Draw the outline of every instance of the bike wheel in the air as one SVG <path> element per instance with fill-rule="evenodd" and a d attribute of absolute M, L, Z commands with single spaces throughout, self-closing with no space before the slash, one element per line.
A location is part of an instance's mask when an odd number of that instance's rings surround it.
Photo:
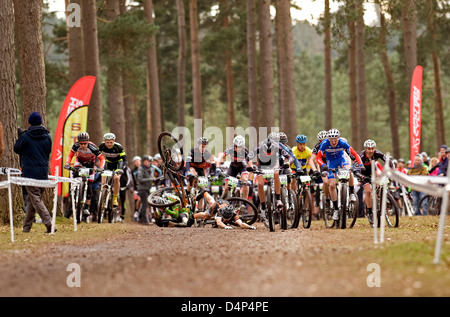
<path fill-rule="evenodd" d="M 181 142 L 174 137 L 170 132 L 162 132 L 158 138 L 158 150 L 164 163 L 166 167 L 175 172 L 178 171 L 184 167 L 183 150 Z"/>
<path fill-rule="evenodd" d="M 230 204 L 234 206 L 234 211 L 238 214 L 240 219 L 245 223 L 249 225 L 252 225 L 257 219 L 259 213 L 257 207 L 250 201 L 246 199 L 238 197 L 232 197 L 228 199 L 227 200 Z"/>
<path fill-rule="evenodd" d="M 169 186 L 170 187 L 165 187 L 157 190 L 148 196 L 148 204 L 153 207 L 160 208 L 162 208 L 171 207 L 181 203 L 181 201 L 175 189 L 174 188 Z"/>

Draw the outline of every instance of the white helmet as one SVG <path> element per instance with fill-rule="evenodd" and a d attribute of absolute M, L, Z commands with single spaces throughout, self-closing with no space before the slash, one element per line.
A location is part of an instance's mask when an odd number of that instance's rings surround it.
<path fill-rule="evenodd" d="M 364 142 L 364 147 L 367 148 L 375 148 L 376 146 L 376 142 L 373 140 L 369 139 Z"/>
<path fill-rule="evenodd" d="M 317 136 L 318 140 L 321 141 L 327 138 L 328 131 L 324 130 L 322 131 L 320 131 Z"/>
<path fill-rule="evenodd" d="M 243 136 L 239 135 L 235 137 L 233 141 L 233 145 L 238 146 L 236 147 L 241 147 L 245 145 L 245 140 Z"/>
<path fill-rule="evenodd" d="M 116 136 L 112 133 L 106 133 L 105 135 L 104 133 L 103 139 L 106 140 L 115 140 L 116 138 Z"/>
<path fill-rule="evenodd" d="M 140 156 L 134 156 L 132 160 L 132 162 L 135 162 L 137 160 L 142 160 Z"/>
<path fill-rule="evenodd" d="M 330 129 L 327 134 L 327 138 L 338 138 L 340 137 L 340 133 L 339 130 L 335 129 Z"/>

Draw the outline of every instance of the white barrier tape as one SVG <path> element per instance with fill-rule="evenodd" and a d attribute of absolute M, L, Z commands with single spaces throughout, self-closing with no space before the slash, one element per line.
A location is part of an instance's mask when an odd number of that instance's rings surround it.
<path fill-rule="evenodd" d="M 18 177 L 11 177 L 9 181 L 13 184 L 24 186 L 45 187 L 55 187 L 58 183 L 58 182 L 51 180 L 41 180 L 28 178 Z"/>
<path fill-rule="evenodd" d="M 8 175 L 9 172 L 9 175 L 21 175 L 22 173 L 19 169 L 6 167 L 0 167 L 0 175 Z"/>

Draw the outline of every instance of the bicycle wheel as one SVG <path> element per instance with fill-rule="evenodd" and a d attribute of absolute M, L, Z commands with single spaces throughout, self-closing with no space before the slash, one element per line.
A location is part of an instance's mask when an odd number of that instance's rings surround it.
<path fill-rule="evenodd" d="M 310 191 L 306 188 L 305 187 L 300 198 L 299 196 L 299 210 L 300 210 L 299 214 L 302 220 L 303 227 L 306 229 L 310 228 L 311 224 L 312 216 L 312 199 Z"/>
<path fill-rule="evenodd" d="M 386 221 L 389 227 L 398 227 L 399 223 L 399 214 L 397 206 L 394 197 L 389 193 L 387 194 L 386 207 L 386 213 L 385 218 L 386 216 Z"/>
<path fill-rule="evenodd" d="M 433 197 L 429 199 L 427 205 L 427 211 L 428 215 L 437 216 L 439 216 L 441 211 L 442 198 L 440 197 Z"/>
<path fill-rule="evenodd" d="M 103 221 L 103 220 L 107 206 L 107 191 L 106 189 L 102 189 L 100 192 L 98 200 L 97 211 L 98 220 L 97 218 L 98 223 L 102 223 Z"/>
<path fill-rule="evenodd" d="M 428 211 L 430 203 L 433 197 L 432 195 L 425 195 L 424 198 L 423 196 L 419 202 L 419 211 L 421 215 L 425 215 L 430 213 Z"/>
<path fill-rule="evenodd" d="M 358 197 L 355 202 L 351 201 L 348 203 L 347 216 L 347 222 L 346 227 L 348 228 L 352 228 L 354 225 L 356 221 L 358 214 L 359 208 L 359 204 Z"/>
<path fill-rule="evenodd" d="M 296 198 L 295 191 L 289 188 L 288 192 L 288 196 L 286 200 L 287 208 L 287 212 L 286 216 L 288 229 L 291 228 L 297 228 L 299 223 L 299 215 L 298 202 Z"/>
<path fill-rule="evenodd" d="M 226 200 L 231 203 L 230 204 L 234 206 L 234 211 L 238 214 L 240 219 L 245 223 L 249 225 L 251 225 L 257 220 L 259 212 L 258 211 L 257 207 L 250 201 L 246 199 L 239 197 L 233 197 Z"/>
<path fill-rule="evenodd" d="M 166 131 L 161 133 L 158 137 L 158 150 L 165 165 L 169 169 L 174 172 L 178 171 L 184 167 L 183 150 L 181 142 L 176 139 L 171 133 Z"/>
<path fill-rule="evenodd" d="M 264 222 L 265 226 L 268 227 L 271 232 L 275 231 L 275 225 L 273 209 L 272 200 L 272 194 L 271 189 L 269 186 L 266 192 L 266 205 L 267 211 L 266 218 Z"/>
<path fill-rule="evenodd" d="M 280 211 L 279 209 L 280 215 L 280 226 L 282 230 L 286 230 L 287 228 L 287 209 L 286 200 L 288 195 L 287 194 L 287 189 L 284 187 L 282 187 L 281 190 L 281 200 L 283 204 L 283 205 Z"/>
<path fill-rule="evenodd" d="M 84 203 L 84 196 L 85 186 L 86 186 L 85 182 L 81 182 L 80 186 L 76 195 L 76 217 L 77 223 L 80 223 L 82 220 L 83 211 Z"/>
<path fill-rule="evenodd" d="M 162 208 L 171 207 L 181 203 L 181 200 L 177 194 L 177 192 L 175 188 L 171 187 L 165 187 L 155 191 L 155 192 L 149 195 L 148 199 L 148 203 L 151 207 Z"/>
<path fill-rule="evenodd" d="M 347 194 L 348 188 L 346 183 L 345 182 L 342 186 L 340 194 L 341 196 L 340 206 L 340 210 L 339 212 L 340 216 L 338 222 L 338 226 L 341 230 L 346 228 L 347 210 L 348 209 L 347 202 Z"/>
<path fill-rule="evenodd" d="M 335 226 L 335 222 L 332 218 L 333 212 L 331 206 L 331 201 L 327 201 L 325 198 L 324 203 L 324 218 L 325 226 L 328 228 L 332 228 Z"/>

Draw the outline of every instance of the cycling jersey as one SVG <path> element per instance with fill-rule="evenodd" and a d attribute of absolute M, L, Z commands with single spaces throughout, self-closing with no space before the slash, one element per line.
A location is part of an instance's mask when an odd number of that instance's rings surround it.
<path fill-rule="evenodd" d="M 200 151 L 199 147 L 194 147 L 196 148 L 192 148 L 186 159 L 186 167 L 189 171 L 190 166 L 196 169 L 205 169 L 207 166 L 208 161 L 212 161 L 214 158 L 209 150 L 205 149 L 203 153 Z"/>
<path fill-rule="evenodd" d="M 87 145 L 87 149 L 83 150 L 78 142 L 74 143 L 68 156 L 66 160 L 66 164 L 70 164 L 75 154 L 76 160 L 76 165 L 79 165 L 87 167 L 93 167 L 95 163 L 97 158 L 100 160 L 100 167 L 104 167 L 105 159 L 98 147 L 94 143 L 89 141 Z"/>
<path fill-rule="evenodd" d="M 247 166 L 248 162 L 256 157 L 257 159 L 257 163 L 258 167 L 271 168 L 276 168 L 284 164 L 284 160 L 288 160 L 290 165 L 296 161 L 295 156 L 284 149 L 284 147 L 282 144 L 278 144 L 274 142 L 272 146 L 272 151 L 269 153 L 265 152 L 262 148 L 264 142 L 261 142 L 255 149 L 250 152 L 247 157 L 243 162 L 244 165 Z"/>
<path fill-rule="evenodd" d="M 303 169 L 305 169 L 310 168 L 309 163 L 309 158 L 311 157 L 312 151 L 307 145 L 302 153 L 297 146 L 294 147 L 292 147 L 292 151 L 294 155 L 295 155 L 300 164 L 301 164 Z M 295 168 L 295 164 L 291 164 L 291 168 Z"/>
<path fill-rule="evenodd" d="M 328 139 L 324 140 L 321 144 L 316 159 L 320 166 L 325 164 L 322 159 L 324 153 L 327 158 L 327 165 L 332 169 L 339 167 L 343 167 L 349 164 L 345 157 L 344 151 L 349 150 L 352 155 L 353 155 L 360 166 L 362 165 L 361 159 L 357 153 L 346 141 L 341 138 L 340 137 L 337 144 L 334 148 Z M 328 174 L 328 178 L 335 178 L 334 173 L 330 172 Z"/>
<path fill-rule="evenodd" d="M 224 155 L 225 157 L 229 155 L 231 159 L 230 166 L 237 167 L 244 167 L 242 162 L 244 161 L 247 156 L 248 156 L 249 150 L 245 147 L 239 152 L 235 150 L 234 146 L 230 147 L 224 151 Z"/>
<path fill-rule="evenodd" d="M 369 158 L 367 155 L 366 150 L 364 150 L 359 153 L 358 154 L 361 159 L 362 162 L 365 167 L 365 170 L 361 173 L 365 176 L 371 176 L 372 174 L 371 162 L 372 160 L 376 161 L 380 159 L 384 162 L 386 162 L 386 156 L 382 152 L 378 150 L 374 150 L 374 152 L 372 158 Z M 377 169 L 378 167 L 379 169 L 379 164 L 375 164 Z M 391 167 L 394 168 L 394 167 L 391 161 Z"/>
<path fill-rule="evenodd" d="M 121 144 L 120 144 L 116 142 L 114 144 L 111 148 L 108 148 L 104 142 L 99 145 L 99 149 L 103 154 L 105 156 L 106 162 L 106 169 L 113 170 L 120 168 L 122 167 L 118 165 L 126 165 L 126 154 Z"/>

